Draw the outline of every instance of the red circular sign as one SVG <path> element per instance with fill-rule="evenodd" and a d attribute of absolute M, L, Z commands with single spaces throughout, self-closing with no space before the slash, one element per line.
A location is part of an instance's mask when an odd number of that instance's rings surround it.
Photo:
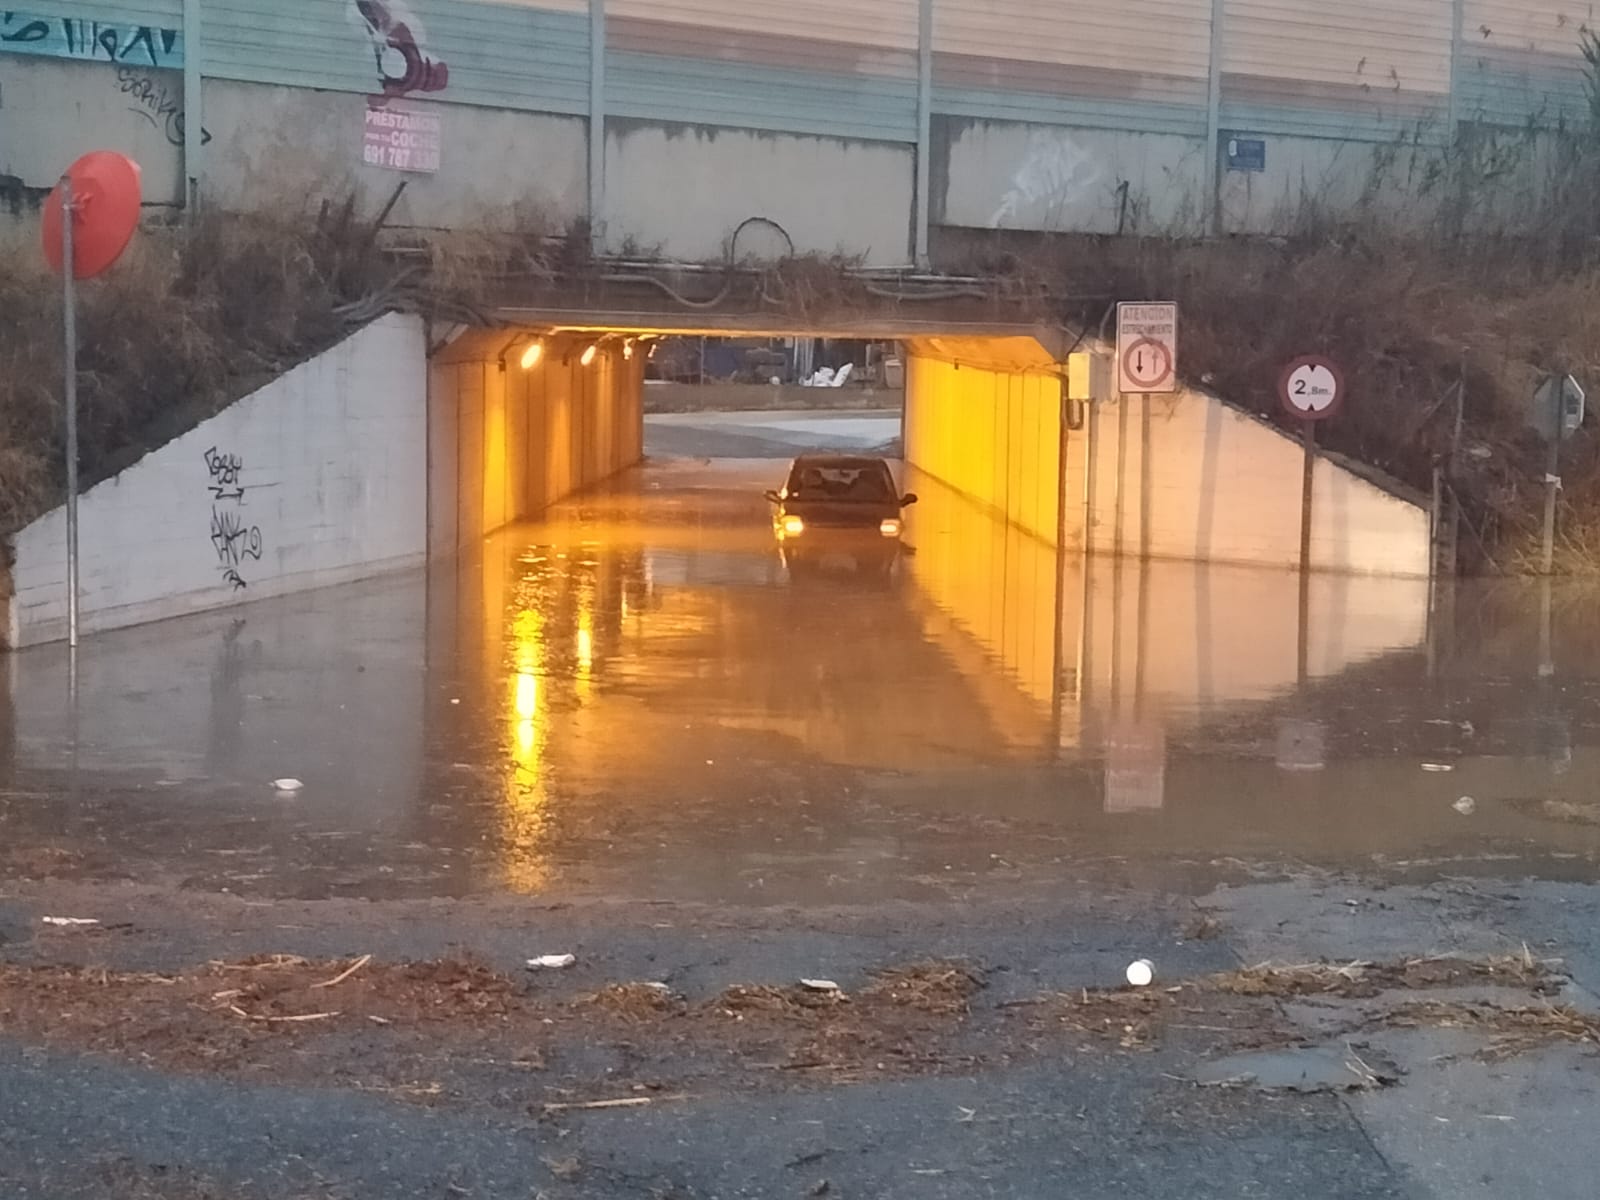
<path fill-rule="evenodd" d="M 1173 365 L 1172 356 L 1166 345 L 1156 339 L 1145 337 L 1133 342 L 1124 354 L 1123 367 L 1125 376 L 1141 388 L 1153 389 L 1162 385 L 1171 377 Z"/>
<path fill-rule="evenodd" d="M 138 224 L 141 201 L 141 174 L 139 166 L 124 155 L 109 151 L 95 151 L 79 159 L 68 170 L 66 177 L 71 181 L 74 214 L 73 233 L 74 278 L 91 278 L 105 272 L 124 252 Z M 50 266 L 59 273 L 63 268 L 63 190 L 59 184 L 47 199 L 42 216 L 43 249 Z"/>
<path fill-rule="evenodd" d="M 1300 420 L 1313 421 L 1325 420 L 1337 415 L 1345 402 L 1346 390 L 1344 375 L 1336 363 L 1326 357 L 1313 355 L 1298 358 L 1290 362 L 1280 374 L 1278 387 L 1280 402 L 1288 413 Z"/>

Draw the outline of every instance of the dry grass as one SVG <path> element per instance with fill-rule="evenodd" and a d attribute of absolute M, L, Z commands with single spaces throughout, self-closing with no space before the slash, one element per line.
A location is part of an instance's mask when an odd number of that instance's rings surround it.
<path fill-rule="evenodd" d="M 1392 963 L 1353 962 L 1288 965 L 1263 964 L 1209 977 L 1197 984 L 1203 989 L 1242 996 L 1283 998 L 1315 995 L 1359 998 L 1374 997 L 1387 990 L 1435 988 L 1483 985 L 1525 988 L 1540 993 L 1557 991 L 1562 980 L 1546 964 L 1527 956 L 1466 959 L 1450 956 L 1437 956 Z"/>
<path fill-rule="evenodd" d="M 1400 234 L 1375 223 L 1337 227 L 1319 225 L 1303 236 L 1283 239 L 1203 240 L 993 234 L 970 244 L 954 267 L 975 272 L 1009 274 L 1045 288 L 1072 317 L 1096 327 L 1108 304 L 1119 299 L 1174 299 L 1181 305 L 1181 354 L 1186 377 L 1267 418 L 1280 421 L 1276 384 L 1282 365 L 1298 355 L 1324 352 L 1340 363 L 1348 379 L 1349 407 L 1321 430 L 1323 444 L 1427 493 L 1434 465 L 1448 456 L 1454 425 L 1453 386 L 1465 382 L 1465 427 L 1456 485 L 1473 532 L 1462 533 L 1463 561 L 1503 567 L 1527 567 L 1526 551 L 1537 536 L 1542 502 L 1543 446 L 1524 426 L 1526 404 L 1542 372 L 1559 367 L 1587 380 L 1600 380 L 1600 264 L 1592 253 L 1568 258 L 1517 241 L 1452 239 Z M 1573 569 L 1600 569 L 1600 438 L 1586 430 L 1564 448 L 1564 564 Z"/>
<path fill-rule="evenodd" d="M 963 1015 L 968 1012 L 970 999 L 984 986 L 983 974 L 968 964 L 943 960 L 928 960 L 883 971 L 876 975 L 863 992 L 863 996 L 938 1015 Z"/>
<path fill-rule="evenodd" d="M 555 251 L 538 214 L 515 212 L 471 232 L 439 236 L 408 252 L 382 246 L 372 217 L 358 215 L 354 197 L 311 213 L 292 203 L 246 215 L 212 211 L 191 225 L 143 231 L 117 268 L 80 289 L 80 438 L 85 486 L 114 474 L 279 373 L 328 347 L 359 326 L 396 307 L 451 319 L 476 316 L 472 303 L 499 279 L 548 276 Z M 34 240 L 18 236 L 0 242 L 0 535 L 10 533 L 60 500 L 64 492 L 63 343 L 59 282 L 46 271 Z"/>

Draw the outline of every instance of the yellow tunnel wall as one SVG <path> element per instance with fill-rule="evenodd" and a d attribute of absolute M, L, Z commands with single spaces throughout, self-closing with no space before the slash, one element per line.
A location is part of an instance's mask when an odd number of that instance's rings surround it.
<path fill-rule="evenodd" d="M 469 545 L 505 524 L 539 515 L 547 507 L 640 461 L 643 449 L 643 355 L 625 358 L 620 345 L 602 350 L 588 367 L 580 361 L 586 341 L 548 340 L 542 360 L 530 370 L 521 369 L 519 345 L 503 370 L 498 354 L 437 363 L 431 370 L 429 479 L 430 553 L 436 555 Z"/>
<path fill-rule="evenodd" d="M 907 365 L 905 456 L 908 462 L 1021 529 L 1053 545 L 1056 539 L 1061 383 L 1051 378 L 956 365 L 912 354 Z"/>

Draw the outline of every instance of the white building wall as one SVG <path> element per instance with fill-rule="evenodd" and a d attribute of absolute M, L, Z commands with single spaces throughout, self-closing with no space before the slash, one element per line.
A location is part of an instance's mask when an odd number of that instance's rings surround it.
<path fill-rule="evenodd" d="M 84 631 L 110 629 L 375 575 L 425 561 L 427 472 L 425 339 L 421 319 L 391 314 L 269 384 L 85 494 L 80 502 L 81 610 Z M 0 629 L 16 647 L 61 639 L 66 633 L 65 513 L 58 508 L 15 535 L 9 620 Z"/>

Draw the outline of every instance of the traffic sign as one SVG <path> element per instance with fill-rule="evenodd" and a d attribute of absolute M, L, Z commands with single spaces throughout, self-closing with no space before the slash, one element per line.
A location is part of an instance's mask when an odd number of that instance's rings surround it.
<path fill-rule="evenodd" d="M 1177 391 L 1177 304 L 1169 302 L 1151 303 L 1118 303 L 1117 354 L 1118 389 L 1121 393 L 1171 393 Z"/>
<path fill-rule="evenodd" d="M 1337 414 L 1343 405 L 1346 390 L 1342 370 L 1329 359 L 1319 356 L 1304 356 L 1293 361 L 1284 369 L 1279 382 L 1279 398 L 1288 414 L 1305 421 L 1318 421 L 1330 418 Z"/>
<path fill-rule="evenodd" d="M 1572 375 L 1546 377 L 1536 391 L 1530 421 L 1546 441 L 1567 440 L 1582 426 L 1585 414 L 1585 392 Z"/>

